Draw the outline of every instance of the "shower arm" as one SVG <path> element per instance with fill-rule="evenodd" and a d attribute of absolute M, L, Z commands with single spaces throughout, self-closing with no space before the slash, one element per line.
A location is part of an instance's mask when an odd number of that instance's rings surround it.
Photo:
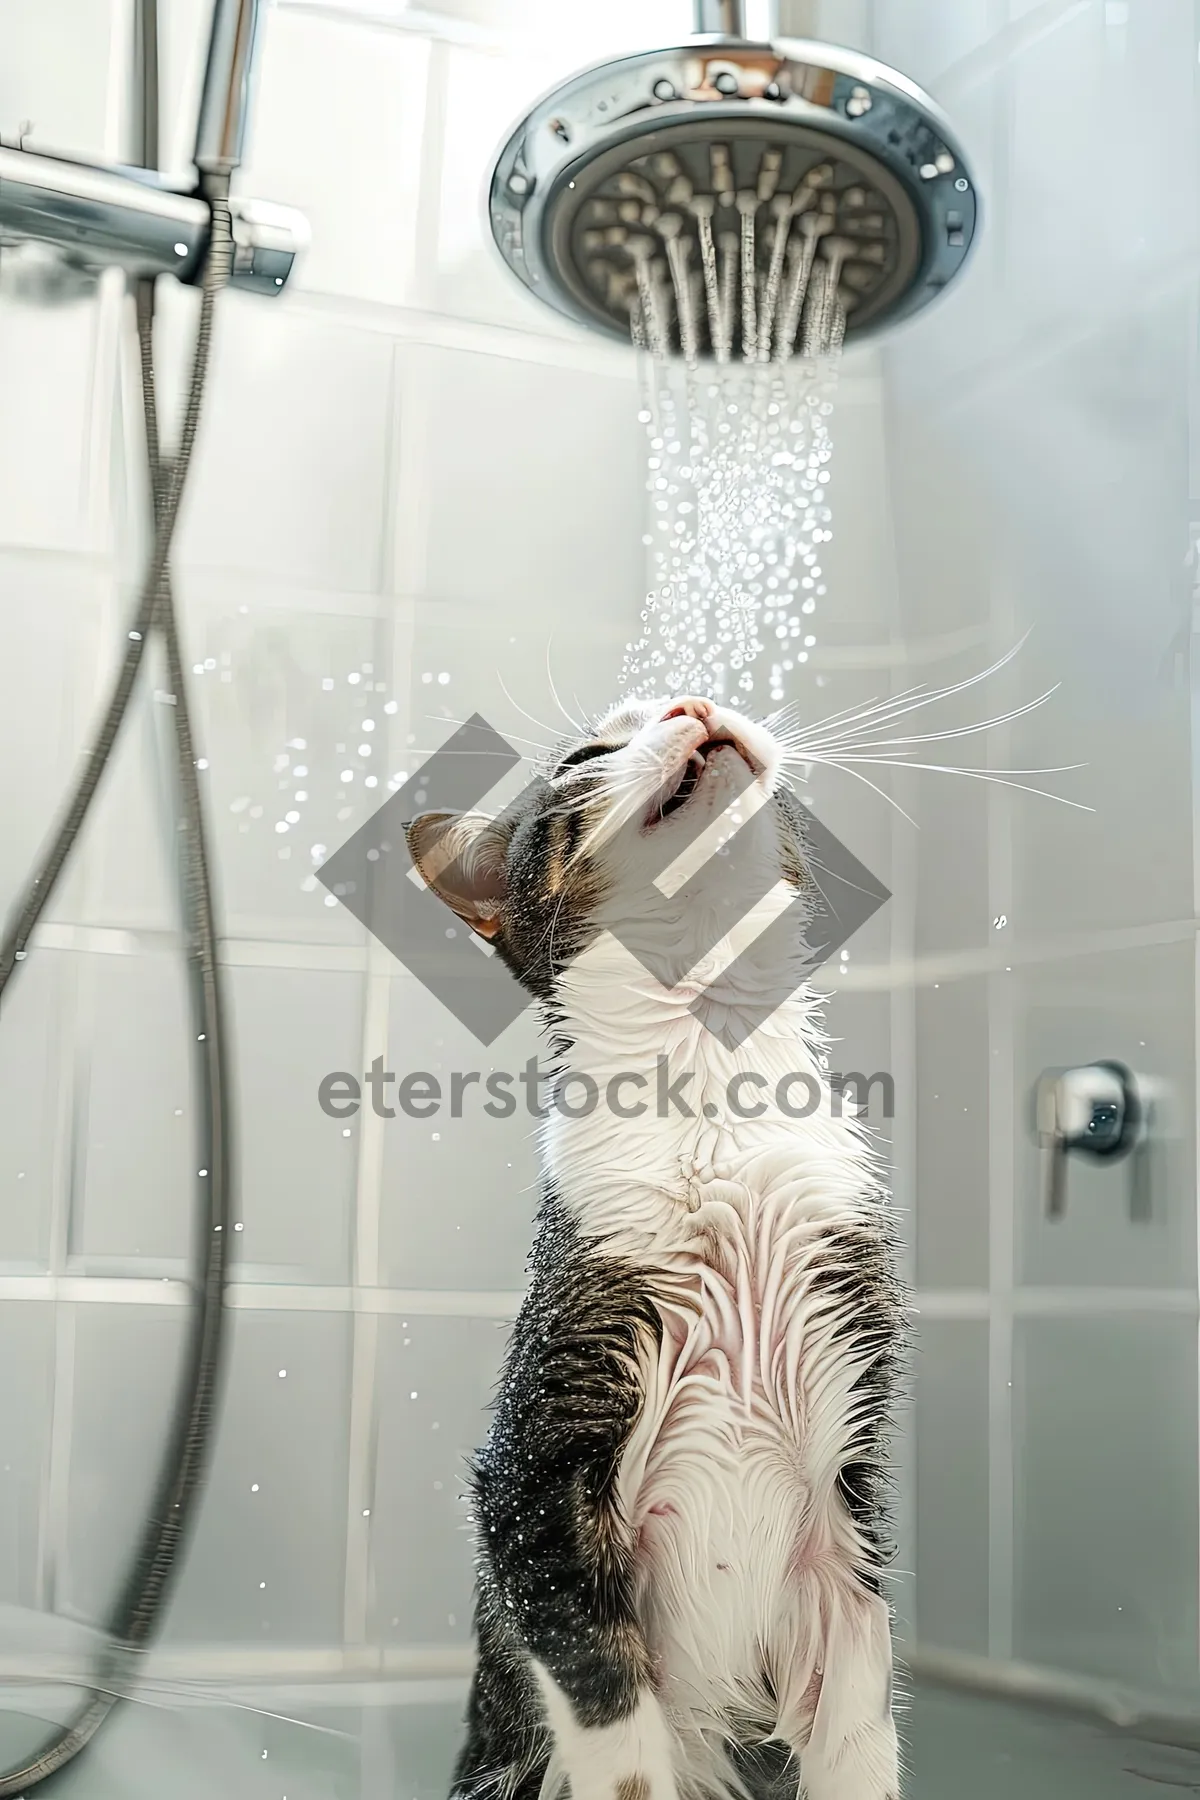
<path fill-rule="evenodd" d="M 751 6 L 746 0 L 694 0 L 694 33 L 698 36 L 715 36 L 733 40 L 773 42 L 781 33 L 781 0 L 760 0 L 753 10 L 757 16 L 750 18 Z M 794 29 L 787 35 L 798 35 Z"/>
<path fill-rule="evenodd" d="M 210 194 L 225 186 L 244 153 L 262 8 L 260 0 L 215 0 L 194 152 L 198 181 L 186 190 L 172 185 L 157 171 L 95 165 L 0 142 L 0 279 L 8 251 L 33 243 L 52 253 L 51 269 L 44 271 L 47 293 L 59 292 L 75 278 L 77 292 L 89 292 L 99 271 L 119 265 L 132 277 L 170 273 L 189 285 L 202 281 L 211 232 Z M 269 295 L 281 293 L 309 236 L 304 216 L 290 208 L 234 195 L 230 200 L 235 246 L 230 285 Z"/>
<path fill-rule="evenodd" d="M 695 0 L 694 10 L 696 35 L 714 35 L 737 39 L 746 38 L 744 0 Z"/>

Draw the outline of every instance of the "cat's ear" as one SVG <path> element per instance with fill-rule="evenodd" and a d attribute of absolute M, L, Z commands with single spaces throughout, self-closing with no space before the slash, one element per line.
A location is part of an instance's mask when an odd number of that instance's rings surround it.
<path fill-rule="evenodd" d="M 412 861 L 428 886 L 462 919 L 484 938 L 493 939 L 501 928 L 501 912 L 506 893 L 506 834 L 489 816 L 481 813 L 425 812 L 404 827 Z"/>

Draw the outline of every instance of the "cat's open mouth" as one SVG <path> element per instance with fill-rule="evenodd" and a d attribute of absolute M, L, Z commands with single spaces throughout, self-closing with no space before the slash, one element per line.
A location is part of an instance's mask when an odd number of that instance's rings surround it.
<path fill-rule="evenodd" d="M 683 808 L 695 795 L 704 776 L 710 759 L 715 753 L 725 750 L 737 752 L 756 775 L 761 773 L 761 768 L 745 748 L 730 733 L 718 733 L 705 741 L 690 753 L 679 774 L 674 786 L 659 800 L 648 823 L 654 824 L 669 817 Z"/>

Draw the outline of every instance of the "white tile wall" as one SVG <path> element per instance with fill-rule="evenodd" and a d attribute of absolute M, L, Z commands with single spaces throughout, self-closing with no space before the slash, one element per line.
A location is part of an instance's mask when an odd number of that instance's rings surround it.
<path fill-rule="evenodd" d="M 477 1444 L 479 1393 L 491 1391 L 497 1377 L 503 1342 L 500 1323 L 493 1321 L 395 1317 L 382 1320 L 378 1346 L 379 1432 L 372 1533 L 374 1576 L 369 1625 L 373 1641 L 466 1646 L 470 1635 L 471 1601 L 470 1569 L 461 1552 L 468 1527 L 466 1497 L 468 1459 Z M 414 1557 L 411 1547 L 419 1541 L 422 1554 Z"/>
<path fill-rule="evenodd" d="M 312 587 L 355 592 L 378 592 L 387 480 L 393 350 L 388 337 L 324 319 L 284 300 L 279 306 L 238 295 L 223 306 L 195 480 L 181 524 L 180 555 L 183 566 L 233 568 Z"/>
<path fill-rule="evenodd" d="M 393 305 L 411 303 L 419 290 L 418 231 L 428 137 L 425 114 L 431 44 L 421 37 L 276 5 L 267 15 L 251 154 L 241 179 L 245 189 L 302 209 L 309 222 L 313 243 L 298 277 L 303 288 Z"/>
<path fill-rule="evenodd" d="M 72 1099 L 76 1134 L 69 1254 L 87 1268 L 136 1273 L 145 1265 L 181 1273 L 191 1246 L 191 1208 L 196 1160 L 192 1139 L 194 1123 L 186 985 L 180 957 L 164 951 L 139 955 L 80 955 Z"/>
<path fill-rule="evenodd" d="M 1200 1682 L 1196 1651 L 1195 1172 L 1193 1162 L 1195 983 L 1189 549 L 1194 531 L 1188 453 L 1194 429 L 1195 9 L 1018 1 L 984 7 L 877 9 L 879 51 L 933 86 L 979 165 L 986 205 L 983 244 L 960 291 L 885 352 L 901 619 L 910 651 L 968 626 L 983 628 L 946 666 L 961 673 L 1033 633 L 1013 667 L 970 699 L 976 718 L 1062 684 L 1045 707 L 982 745 L 984 766 L 1059 770 L 1026 778 L 1095 808 L 1076 813 L 1028 794 L 927 780 L 917 808 L 916 1178 L 918 1274 L 924 1291 L 917 1366 L 917 1631 L 936 1642 L 1193 1692 Z M 1042 1160 L 1031 1131 L 1031 1088 L 1043 1068 L 1116 1056 L 1183 1097 L 1184 1127 L 1160 1116 L 1148 1224 L 1129 1219 L 1129 1167 L 1072 1167 L 1066 1220 L 1044 1218 Z M 1112 1421 L 1109 1450 L 1120 1467 L 1156 1467 L 1162 1502 L 1137 1567 L 1116 1551 L 1119 1498 L 1096 1495 L 1090 1461 L 1119 1360 L 1122 1399 L 1140 1423 Z M 963 1414 L 953 1445 L 938 1438 L 940 1407 Z M 1151 196 L 1144 172 L 1168 164 L 1178 178 Z M 928 760 L 966 760 L 973 746 L 964 739 Z M 1115 1596 L 1104 1585 L 1114 1558 L 1123 1565 Z"/>
<path fill-rule="evenodd" d="M 344 1314 L 329 1312 L 238 1312 L 234 1315 L 226 1391 L 206 1502 L 168 1624 L 167 1644 L 221 1644 L 271 1649 L 338 1643 L 342 1632 L 348 1447 L 346 1396 L 350 1378 L 351 1322 Z"/>
<path fill-rule="evenodd" d="M 0 128 L 6 139 L 26 126 L 29 145 L 91 158 L 116 157 L 128 71 L 129 14 L 125 5 L 87 6 L 76 0 L 47 0 L 43 6 L 15 9 L 5 18 L 6 58 L 0 81 Z"/>
<path fill-rule="evenodd" d="M 14 652 L 0 661 L 0 761 L 16 775 L 0 789 L 0 834 L 7 850 L 0 865 L 0 891 L 7 909 L 45 832 L 46 824 L 69 772 L 95 698 L 95 667 L 104 623 L 115 594 L 111 574 L 83 556 L 69 558 L 23 550 L 0 550 L 0 613 L 13 636 Z M 6 438 L 2 454 L 16 460 Z"/>
<path fill-rule="evenodd" d="M 470 600 L 534 626 L 533 611 L 567 635 L 574 611 L 608 620 L 623 611 L 633 629 L 642 576 L 641 534 L 621 529 L 641 508 L 643 479 L 638 467 L 644 444 L 633 380 L 520 363 L 499 357 L 437 350 L 411 353 L 428 358 L 432 414 L 428 440 L 429 542 L 425 590 L 431 597 Z"/>
<path fill-rule="evenodd" d="M 62 1153 L 62 1100 L 77 975 L 74 959 L 62 952 L 48 952 L 30 966 L 5 1009 L 5 1030 L 0 1033 L 0 1090 L 5 1096 L 6 1127 L 0 1139 L 0 1186 L 6 1199 L 0 1217 L 0 1264 L 9 1269 L 39 1270 L 47 1267 L 57 1206 L 69 1174 Z"/>
<path fill-rule="evenodd" d="M 522 1016 L 485 1051 L 417 981 L 400 976 L 391 982 L 386 1067 L 399 1077 L 422 1070 L 434 1075 L 447 1099 L 438 1115 L 427 1120 L 400 1115 L 385 1122 L 379 1251 L 384 1279 L 394 1287 L 516 1291 L 524 1285 L 524 1267 L 535 1202 L 535 1121 L 526 1110 L 519 1085 L 513 1089 L 518 1105 L 511 1119 L 485 1116 L 482 1088 L 492 1068 L 517 1074 L 537 1051 L 538 1037 L 530 1019 Z M 464 1091 L 460 1118 L 451 1115 L 452 1075 L 474 1072 L 482 1079 Z"/>
<path fill-rule="evenodd" d="M 178 1645 L 336 1651 L 345 1642 L 466 1645 L 470 1569 L 458 1497 L 502 1343 L 497 1313 L 521 1284 L 533 1203 L 532 1120 L 494 1121 L 488 1137 L 451 1118 L 442 1144 L 404 1119 L 347 1136 L 316 1104 L 320 1078 L 385 1049 L 402 1071 L 425 1060 L 449 1026 L 456 1067 L 481 1056 L 410 979 L 369 974 L 364 932 L 313 883 L 314 846 L 341 844 L 401 770 L 408 774 L 461 711 L 482 704 L 525 751 L 557 729 L 547 662 L 569 706 L 605 700 L 642 594 L 642 436 L 630 370 L 545 318 L 484 261 L 478 199 L 493 140 L 535 90 L 587 55 L 586 32 L 507 41 L 486 18 L 458 46 L 322 9 L 280 5 L 269 16 L 247 189 L 306 210 L 315 242 L 293 291 L 277 305 L 226 295 L 175 563 L 229 949 L 239 1153 L 238 1308 L 213 1474 L 167 1634 Z M 4 1327 L 24 1345 L 32 1373 L 0 1492 L 4 1592 L 99 1620 L 114 1596 L 160 1456 L 184 1317 L 181 1290 L 149 1287 L 186 1269 L 195 1155 L 170 827 L 169 722 L 151 669 L 40 947 L 6 1010 L 3 1268 L 83 1279 L 92 1304 L 6 1303 Z M 0 451 L 0 598 L 8 631 L 0 738 L 21 779 L 6 786 L 7 882 L 32 856 L 85 738 L 145 546 L 137 398 L 126 311 L 117 293 L 53 313 L 4 304 L 0 346 L 6 428 Z M 99 154 L 124 142 L 123 89 L 103 60 L 132 21 L 115 3 L 86 73 L 23 18 L 20 62 L 34 100 L 60 71 L 58 142 Z M 164 17 L 164 167 L 185 168 L 201 66 L 204 8 L 190 3 Z M 196 297 L 164 291 L 158 326 L 166 436 L 179 417 Z M 535 1043 L 525 1021 L 493 1053 L 522 1065 Z M 674 34 L 640 6 L 628 42 Z M 383 1284 L 358 1310 L 352 1282 Z M 427 1546 L 415 1586 L 410 1547 Z"/>
<path fill-rule="evenodd" d="M 70 1385 L 70 1438 L 53 1443 L 48 1472 L 60 1541 L 46 1545 L 53 1579 L 47 1598 L 56 1610 L 89 1622 L 104 1622 L 121 1598 L 127 1571 L 158 1476 L 163 1442 L 182 1353 L 184 1316 L 179 1309 L 146 1305 L 91 1305 L 63 1308 L 55 1373 L 55 1423 L 59 1425 L 65 1384 Z"/>
<path fill-rule="evenodd" d="M 230 974 L 230 1001 L 236 1046 L 237 1120 L 242 1149 L 239 1216 L 244 1226 L 237 1249 L 241 1274 L 297 1282 L 346 1282 L 351 1272 L 354 1203 L 358 1173 L 356 1147 L 315 1104 L 320 1084 L 329 1071 L 358 1068 L 361 1047 L 363 996 L 361 975 L 347 971 L 243 966 Z"/>
<path fill-rule="evenodd" d="M 36 1606 L 43 1602 L 44 1552 L 45 1548 L 43 1491 L 53 1403 L 55 1352 L 55 1312 L 49 1304 L 33 1302 L 4 1307 L 0 1322 L 0 1352 L 7 1367 L 21 1369 L 21 1380 L 5 1384 L 2 1401 L 5 1452 L 0 1465 L 0 1541 L 3 1547 L 0 1565 L 0 1596 L 5 1605 Z"/>
<path fill-rule="evenodd" d="M 0 336 L 0 388 L 14 420 L 5 435 L 4 480 L 0 485 L 0 542 L 8 548 L 84 551 L 95 547 L 89 540 L 85 492 L 91 436 L 92 382 L 97 325 L 97 307 L 85 301 L 58 308 L 43 308 L 14 300 L 4 303 L 10 326 Z"/>
<path fill-rule="evenodd" d="M 525 1120 L 427 1137 L 403 1120 L 342 1131 L 315 1106 L 320 1073 L 363 1065 L 386 1043 L 403 1068 L 437 1036 L 430 1005 L 308 881 L 314 844 L 340 844 L 372 804 L 359 725 L 374 712 L 381 763 L 406 771 L 476 704 L 516 741 L 558 729 L 546 662 L 568 707 L 606 697 L 642 593 L 640 429 L 628 366 L 559 325 L 507 281 L 483 239 L 482 192 L 490 151 L 530 97 L 577 62 L 686 30 L 684 0 L 610 7 L 603 17 L 486 3 L 449 6 L 445 39 L 385 26 L 386 7 L 274 7 L 246 187 L 308 210 L 315 244 L 292 294 L 277 304 L 227 295 L 177 561 L 233 972 L 244 1227 L 234 1355 L 211 1483 L 169 1630 L 176 1643 L 232 1656 L 374 1645 L 464 1645 L 469 1551 L 456 1501 L 464 1453 L 481 1432 L 507 1294 L 521 1282 L 533 1152 Z M 1025 1277 L 1063 1279 L 1050 1254 L 1019 1264 L 1017 1134 L 1039 1038 L 1037 960 L 1058 935 L 1191 920 L 1187 694 L 1162 685 L 1185 600 L 1195 49 L 1181 0 L 1132 11 L 1124 40 L 1105 6 L 1052 0 L 902 9 L 828 0 L 819 28 L 878 49 L 943 96 L 986 181 L 985 241 L 962 291 L 895 341 L 882 405 L 871 369 L 848 383 L 838 419 L 830 600 L 804 696 L 813 713 L 977 667 L 1033 622 L 1032 683 L 1072 675 L 1069 701 L 1013 736 L 1013 758 L 1091 761 L 1092 821 L 930 778 L 905 784 L 917 834 L 860 784 L 822 777 L 816 803 L 895 892 L 853 953 L 832 1017 L 853 1053 L 892 1063 L 920 1113 L 894 1121 L 901 1191 L 915 1194 L 918 1262 L 937 1326 L 925 1342 L 901 1562 L 917 1557 L 916 1625 L 949 1645 L 1072 1655 L 1026 1600 L 1058 1541 L 1054 1416 L 1031 1411 L 1034 1456 L 1011 1455 L 1011 1337 Z M 29 963 L 0 1033 L 0 1265 L 57 1274 L 173 1271 L 186 1251 L 189 1113 L 156 707 L 145 701 L 107 783 L 77 872 L 54 902 L 55 939 Z M 0 761 L 21 773 L 0 792 L 4 888 L 30 858 L 82 742 L 128 583 L 141 484 L 126 362 L 119 408 L 113 343 L 121 309 L 111 299 L 51 313 L 0 304 Z M 0 1329 L 32 1374 L 2 1435 L 14 1458 L 0 1478 L 0 1593 L 101 1616 L 160 1450 L 182 1313 L 162 1306 L 4 1301 Z M 39 142 L 119 153 L 129 8 L 21 0 L 0 73 L 0 130 L 32 116 Z M 201 0 L 178 0 L 164 18 L 166 166 L 186 167 L 205 22 Z M 1145 977 L 1145 1011 L 1171 1021 L 1154 1053 L 1182 1081 L 1191 1049 L 1187 955 Z M 163 295 L 165 396 L 176 407 L 194 300 Z M 1193 1241 L 1182 1225 L 1136 1267 L 1144 1282 L 1172 1281 Z M 1027 1542 L 1013 1517 L 1012 1474 L 1029 1470 L 1047 1520 Z M 1176 1453 L 1185 1427 L 1159 1450 L 1176 1520 L 1195 1511 Z M 1113 94 L 1150 94 L 1132 126 L 1142 150 L 1111 128 Z M 1010 941 L 1027 961 L 1017 1001 L 999 984 Z M 934 1127 L 943 1074 L 967 1123 Z M 1027 1338 L 1025 1371 L 1076 1368 Z M 1168 1331 L 1138 1363 L 1176 1374 Z M 1177 1149 L 1170 1204 L 1185 1207 L 1191 1167 Z M 1137 968 L 1118 1020 L 1136 1038 Z M 1177 172 L 1143 195 L 1142 162 Z M 1071 997 L 1060 981 L 1046 1016 L 1060 1024 Z M 1110 1555 L 1107 1514 L 1088 1543 Z"/>

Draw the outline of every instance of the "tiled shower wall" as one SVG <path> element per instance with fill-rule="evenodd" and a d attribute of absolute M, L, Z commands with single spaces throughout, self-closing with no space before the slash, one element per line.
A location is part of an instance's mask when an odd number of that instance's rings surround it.
<path fill-rule="evenodd" d="M 335 846 L 458 720 L 477 708 L 531 754 L 562 714 L 607 700 L 642 595 L 643 445 L 629 360 L 569 333 L 523 299 L 484 252 L 480 196 L 491 148 L 531 95 L 578 62 L 686 30 L 681 0 L 590 9 L 478 2 L 423 15 L 282 1 L 270 13 L 248 191 L 303 207 L 315 238 L 295 291 L 277 304 L 227 295 L 177 565 L 214 806 L 234 1014 L 242 1171 L 232 1365 L 211 1483 L 167 1634 L 171 1665 L 189 1673 L 458 1675 L 467 1651 L 469 1553 L 458 1496 L 522 1273 L 534 1178 L 529 1121 L 327 1119 L 315 1091 L 332 1069 L 521 1066 L 534 1044 L 520 1023 L 485 1056 L 311 881 L 313 845 Z M 846 1066 L 893 1071 L 895 1171 L 921 1305 L 916 1417 L 903 1442 L 901 1616 L 926 1641 L 1185 1687 L 1195 1677 L 1195 1264 L 1190 1106 L 1194 1004 L 1190 821 L 1187 402 L 1191 219 L 1169 244 L 1161 196 L 1110 238 L 1087 156 L 1101 153 L 1116 207 L 1126 170 L 1096 120 L 1117 29 L 1104 4 L 918 9 L 846 2 L 789 22 L 875 47 L 944 94 L 988 183 L 988 234 L 968 287 L 883 357 L 849 358 L 838 403 L 829 608 L 799 696 L 817 712 L 977 671 L 1037 623 L 1016 666 L 923 729 L 984 718 L 1070 676 L 1049 708 L 990 742 L 993 767 L 1089 762 L 1046 783 L 1102 809 L 1094 816 L 932 773 L 896 790 L 918 831 L 852 778 L 822 780 L 815 803 L 895 895 L 853 946 L 832 1007 Z M 192 1126 L 160 717 L 149 683 L 86 840 L 0 1030 L 0 1338 L 23 1379 L 0 1392 L 0 1598 L 98 1619 L 114 1591 L 162 1444 L 182 1315 Z M 0 301 L 0 594 L 8 655 L 0 671 L 4 885 L 11 893 L 70 773 L 128 605 L 141 535 L 135 388 L 123 302 L 114 287 L 92 303 L 47 313 Z M 1105 1054 L 1143 1059 L 1175 1092 L 1154 1226 L 1136 1237 L 1121 1217 L 1120 1175 L 1081 1172 L 1065 1227 L 1042 1226 L 1024 1100 L 1038 1067 Z M 115 157 L 124 149 L 130 6 L 19 5 L 17 51 L 0 66 L 0 129 L 31 119 L 30 142 Z M 176 0 L 166 11 L 167 164 L 185 166 L 204 8 Z M 1176 69 L 1186 9 L 1164 0 L 1180 41 L 1128 18 L 1124 54 Z M 182 365 L 190 303 L 164 293 L 163 361 Z M 1145 129 L 1190 183 L 1186 144 L 1147 102 Z"/>
<path fill-rule="evenodd" d="M 1062 684 L 1041 709 L 986 740 L 923 744 L 920 760 L 1060 771 L 1021 778 L 1096 809 L 1076 812 L 1020 792 L 931 774 L 911 787 L 918 822 L 912 997 L 917 1103 L 912 1157 L 920 1302 L 914 1487 L 917 1638 L 928 1644 L 1034 1663 L 1194 1700 L 1197 1686 L 1195 922 L 1191 652 L 1197 495 L 1193 438 L 1197 309 L 1198 23 L 1192 0 L 888 5 L 874 7 L 874 49 L 934 92 L 970 147 L 985 196 L 984 236 L 960 295 L 885 352 L 888 477 L 905 656 L 955 676 L 1029 638 L 1011 668 L 970 697 L 976 720 Z M 1130 1166 L 1072 1165 L 1066 1220 L 1048 1222 L 1031 1122 L 1032 1087 L 1041 1069 L 1116 1057 L 1140 1074 L 1154 1100 L 1150 1221 L 1130 1219 Z"/>
<path fill-rule="evenodd" d="M 465 1455 L 478 1441 L 529 1238 L 534 1160 L 529 1119 L 330 1120 L 316 1104 L 319 1080 L 336 1069 L 523 1067 L 535 1040 L 522 1021 L 485 1054 L 312 880 L 313 846 L 333 847 L 475 708 L 532 755 L 571 712 L 607 702 L 643 596 L 645 446 L 630 358 L 570 333 L 522 296 L 483 248 L 480 201 L 490 152 L 523 103 L 586 57 L 685 31 L 686 4 L 616 5 L 602 24 L 546 7 L 470 7 L 436 17 L 284 2 L 270 9 L 247 191 L 302 207 L 314 234 L 296 289 L 277 303 L 223 296 L 209 396 L 180 532 L 176 571 L 208 767 L 230 972 L 241 1180 L 231 1363 L 211 1481 L 164 1640 L 168 1672 L 298 1678 L 356 1673 L 456 1679 L 467 1664 L 470 1562 L 461 1493 Z M 170 845 L 169 736 L 152 677 L 139 700 L 74 869 L 20 978 L 0 1032 L 0 1329 L 6 1366 L 24 1370 L 0 1395 L 0 1599 L 100 1621 L 120 1581 L 163 1444 L 185 1307 L 193 1117 Z M 120 285 L 58 312 L 0 306 L 4 478 L 0 484 L 5 884 L 10 895 L 40 841 L 101 694 L 144 547 L 137 393 Z M 58 1 L 20 10 L 19 54 L 0 75 L 0 123 L 36 144 L 119 158 L 124 148 L 131 9 Z M 870 679 L 893 607 L 877 367 L 868 357 L 846 370 L 839 421 L 846 494 L 829 578 L 840 599 L 827 672 L 839 706 Z M 164 7 L 166 167 L 185 167 L 205 7 Z M 160 329 L 166 398 L 177 403 L 195 300 L 163 288 Z M 838 826 L 877 867 L 881 824 L 865 789 Z M 862 1032 L 887 1024 L 872 996 L 860 1007 Z"/>

